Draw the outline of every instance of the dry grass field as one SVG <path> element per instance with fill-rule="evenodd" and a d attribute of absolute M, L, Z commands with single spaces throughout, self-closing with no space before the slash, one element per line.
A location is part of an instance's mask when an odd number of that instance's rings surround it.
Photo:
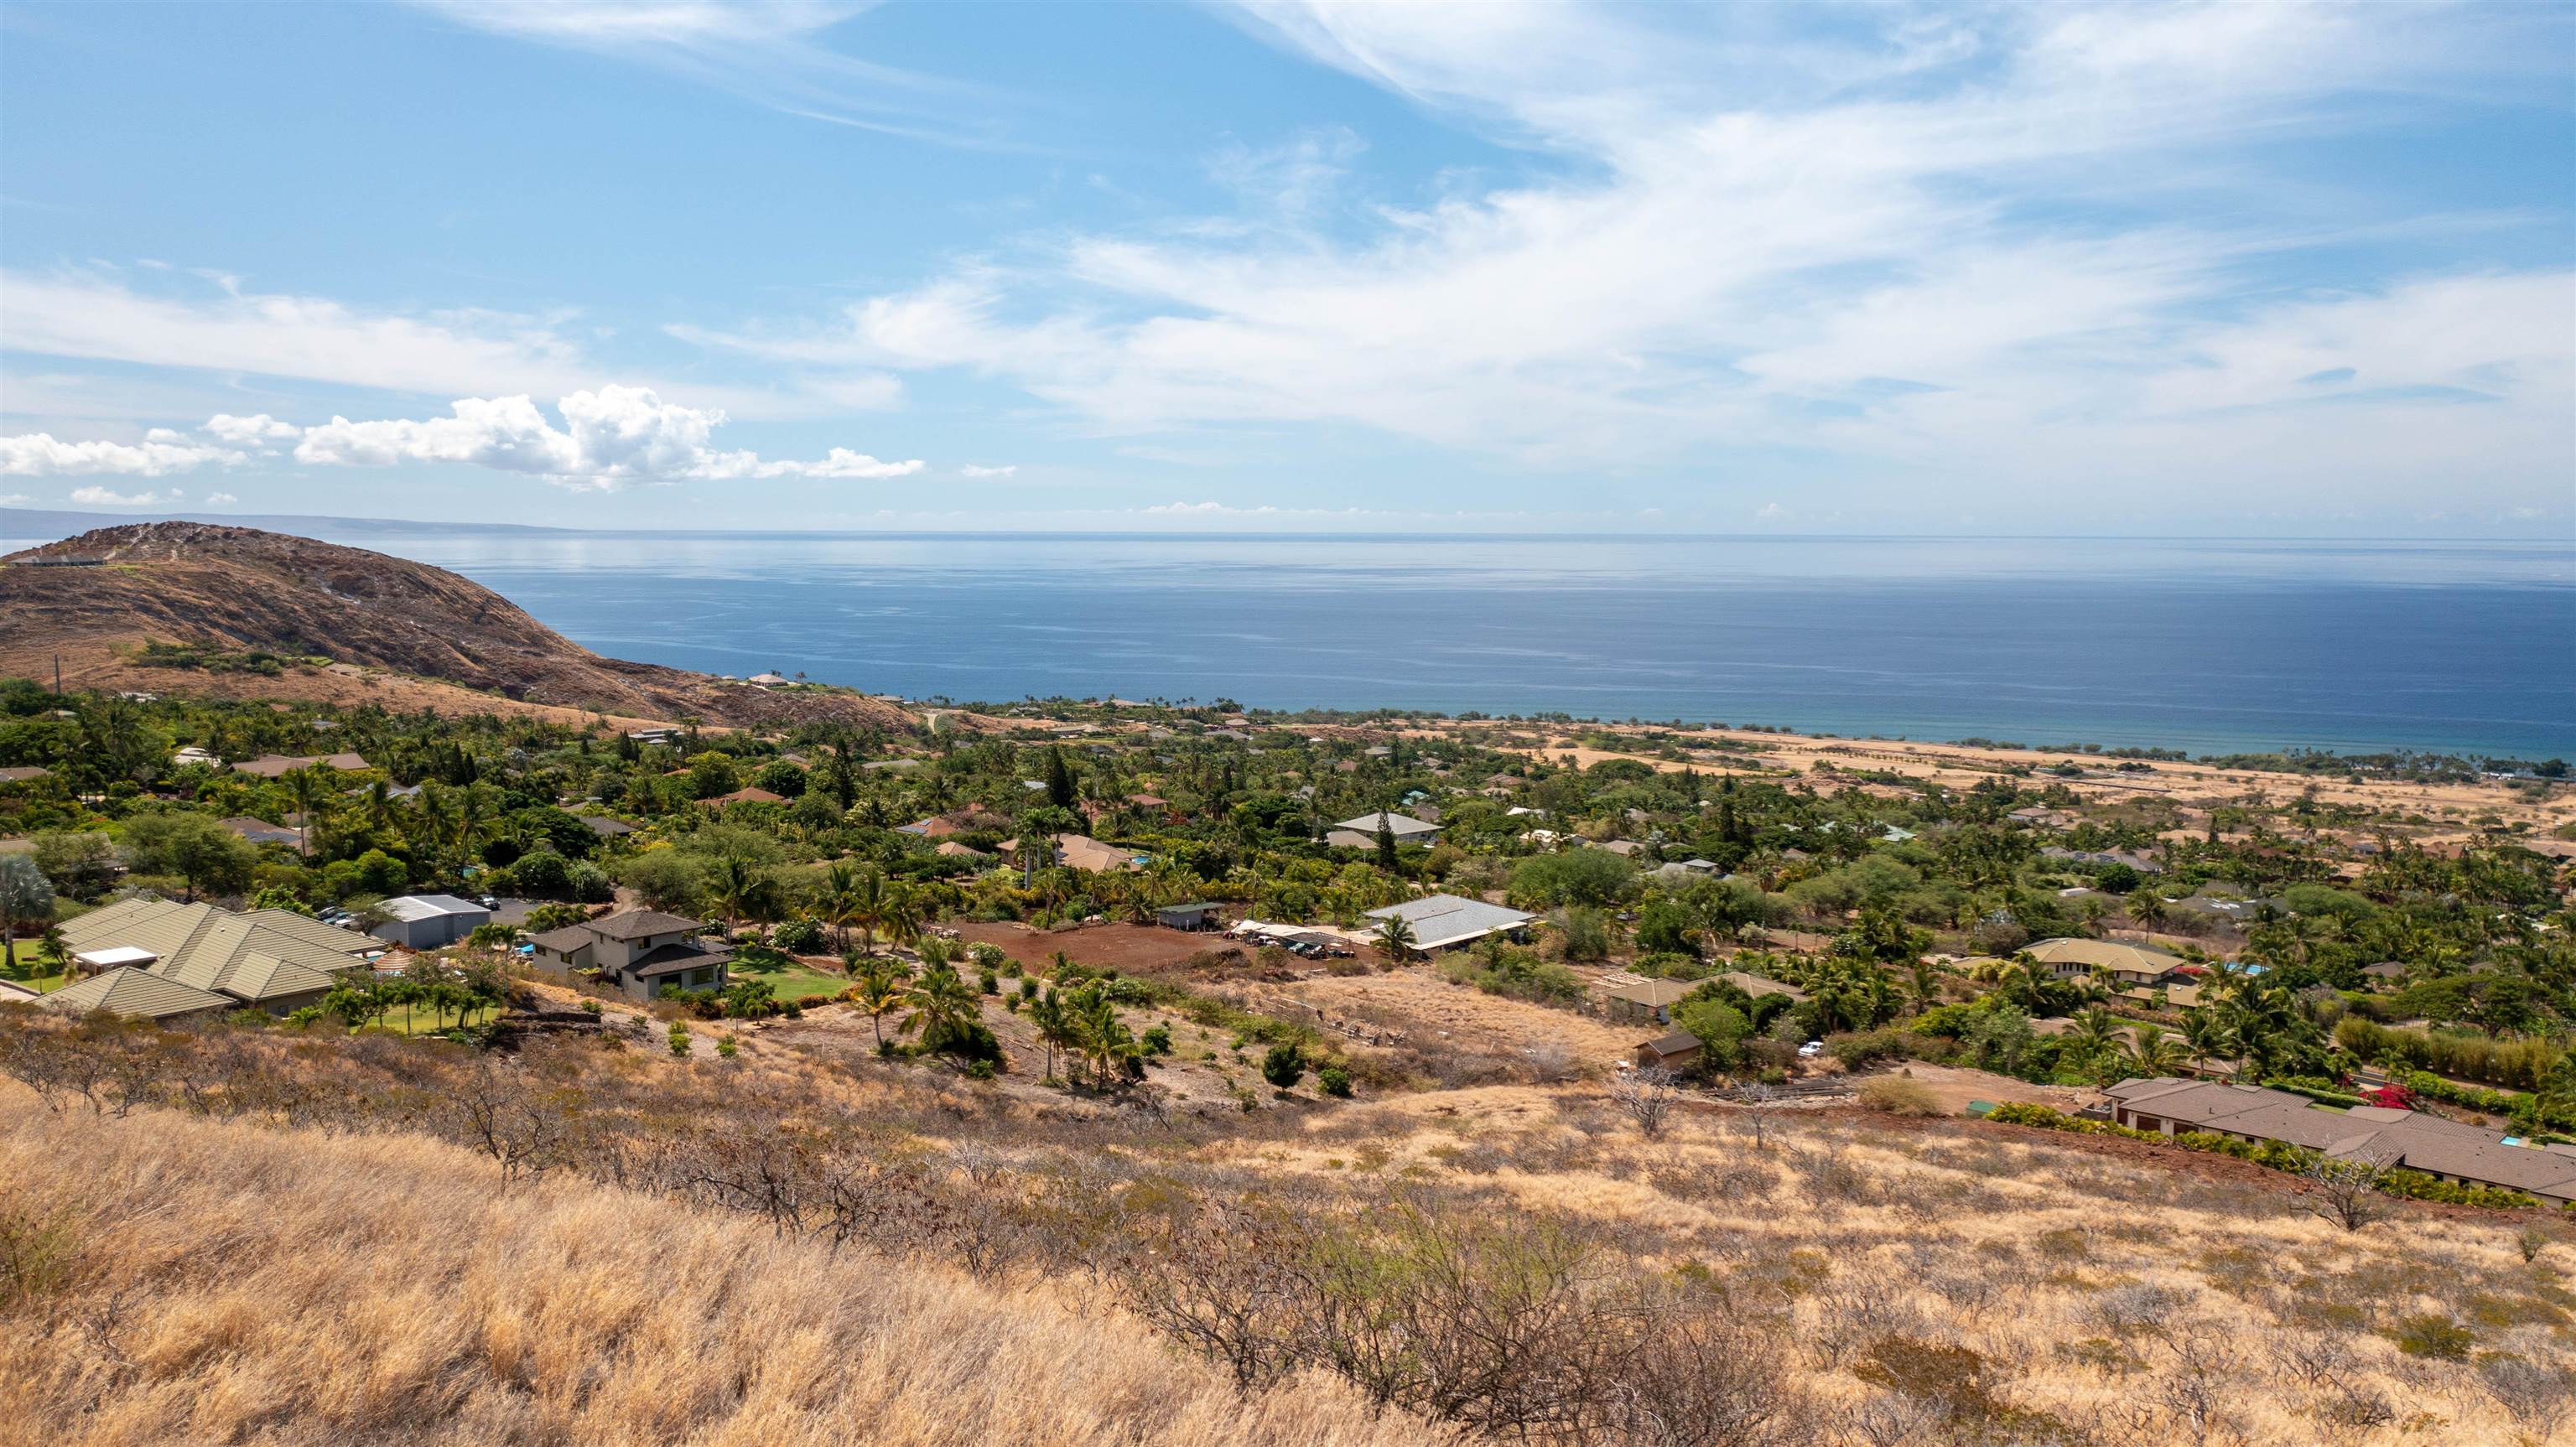
<path fill-rule="evenodd" d="M 429 1043 L 243 1037 L 171 1071 L 168 1044 L 90 1043 L 150 1052 L 91 1108 L 73 1087 L 0 1092 L 0 1328 L 13 1344 L 19 1413 L 0 1436 L 51 1443 L 1408 1443 L 1473 1440 L 1766 1447 L 2546 1444 L 2568 1440 L 2576 1397 L 2576 1244 L 2554 1219 L 2406 1205 L 2356 1233 L 2304 1212 L 2287 1176 L 2174 1171 L 2148 1151 L 2097 1153 L 2008 1126 L 1830 1111 L 1678 1112 L 1652 1140 L 1594 1084 L 1504 1085 L 1369 1098 L 1332 1109 L 1199 1117 L 1043 1106 L 1025 1092 L 904 1064 L 813 1052 L 774 1032 L 733 1060 L 685 1059 L 603 1041 L 552 1044 L 502 1068 Z"/>

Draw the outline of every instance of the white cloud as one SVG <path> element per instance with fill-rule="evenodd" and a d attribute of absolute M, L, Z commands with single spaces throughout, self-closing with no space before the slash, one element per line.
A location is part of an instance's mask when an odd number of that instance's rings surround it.
<path fill-rule="evenodd" d="M 560 396 L 597 385 L 604 369 L 576 343 L 574 319 L 467 308 L 417 312 L 369 310 L 320 296 L 249 291 L 238 278 L 205 278 L 158 271 L 139 279 L 112 266 L 51 272 L 0 271 L 0 293 L 8 297 L 6 348 L 14 353 L 226 374 L 253 374 L 435 397 L 519 393 Z M 737 417 L 797 417 L 889 408 L 903 400 L 903 382 L 883 371 L 799 371 L 766 388 L 689 384 L 690 394 Z M 131 383 L 117 382 L 118 408 L 102 407 L 96 379 L 53 374 L 9 379 L 12 412 L 65 418 L 124 415 L 136 397 Z M 208 425 L 209 434 L 244 447 L 258 440 L 284 440 L 273 417 L 220 415 Z M 178 405 L 175 393 L 152 399 L 152 415 L 169 415 Z"/>
<path fill-rule="evenodd" d="M 283 422 L 264 413 L 246 417 L 218 414 L 210 418 L 200 430 L 218 440 L 234 446 L 247 447 L 261 443 L 292 441 L 301 436 L 302 428 Z"/>
<path fill-rule="evenodd" d="M 964 464 L 958 470 L 962 476 L 970 478 L 1006 478 L 1014 476 L 1018 469 L 1017 464 L 992 466 L 971 464 Z"/>
<path fill-rule="evenodd" d="M 210 505 L 227 505 L 239 503 L 239 499 L 236 495 L 228 492 L 214 492 L 207 494 L 205 501 Z"/>
<path fill-rule="evenodd" d="M 74 489 L 69 496 L 72 503 L 91 506 L 136 507 L 155 506 L 180 501 L 183 495 L 175 489 L 164 493 L 145 492 L 131 495 L 120 494 L 103 487 L 93 485 Z"/>
<path fill-rule="evenodd" d="M 1545 468 L 1676 464 L 1734 447 L 1851 460 L 1844 472 L 2029 491 L 2053 480 L 2161 477 L 2231 498 L 2272 484 L 2314 492 L 2337 467 L 2358 487 L 2407 486 L 2427 433 L 2459 441 L 2426 388 L 2474 388 L 2495 399 L 2484 454 L 2498 475 L 2559 479 L 2576 438 L 2568 392 L 2567 268 L 2511 276 L 2392 274 L 2283 303 L 2278 258 L 2384 227 L 2452 224 L 2399 193 L 2289 188 L 2244 159 L 2246 137 L 2338 136 L 2369 119 L 2362 101 L 2504 72 L 2547 22 L 2513 12 L 2395 12 L 2275 5 L 1991 9 L 1948 18 L 1863 6 L 1820 26 L 1811 7 L 1310 6 L 1251 6 L 1255 33 L 1496 134 L 1531 158 L 1507 183 L 1475 191 L 1448 177 L 1419 205 L 1369 207 L 1338 191 L 1350 154 L 1319 140 L 1219 157 L 1218 173 L 1287 187 L 1294 201 L 1128 233 L 1075 234 L 1010 265 L 981 256 L 917 286 L 860 301 L 819 325 L 680 330 L 694 340 L 791 365 L 966 370 L 1012 382 L 1095 431 L 1134 437 L 1287 424 L 1350 426 Z M 2302 406 L 2290 379 L 2345 367 L 2416 379 L 2340 412 Z M 2439 352 L 2407 357 L 2403 338 L 2463 292 L 2498 322 L 2438 328 Z"/>
<path fill-rule="evenodd" d="M 0 476 L 96 475 L 100 474 L 153 477 L 188 471 L 207 464 L 228 464 L 242 461 L 242 453 L 224 448 L 190 444 L 164 429 L 157 429 L 139 446 L 101 440 L 64 442 L 46 433 L 0 436 Z"/>
<path fill-rule="evenodd" d="M 820 35 L 872 7 L 873 0 L 562 0 L 415 0 L 463 25 L 515 38 L 598 53 L 649 66 L 790 114 L 839 125 L 957 145 L 996 147 L 1010 98 L 981 87 L 851 57 L 824 44 Z"/>
<path fill-rule="evenodd" d="M 837 446 L 818 462 L 765 461 L 752 451 L 716 451 L 711 434 L 727 420 L 724 411 L 662 402 L 650 388 L 609 386 L 565 395 L 557 403 L 564 425 L 558 428 L 527 396 L 458 399 L 446 418 L 351 421 L 343 417 L 306 429 L 293 454 L 298 462 L 315 465 L 384 466 L 405 462 L 463 463 L 538 476 L 570 487 L 610 489 L 638 482 L 791 477 L 886 478 L 908 475 L 926 466 L 921 460 L 887 462 Z"/>
<path fill-rule="evenodd" d="M 22 507 L 31 506 L 35 500 L 31 495 L 14 493 L 10 494 L 0 494 L 0 506 L 13 507 Z"/>

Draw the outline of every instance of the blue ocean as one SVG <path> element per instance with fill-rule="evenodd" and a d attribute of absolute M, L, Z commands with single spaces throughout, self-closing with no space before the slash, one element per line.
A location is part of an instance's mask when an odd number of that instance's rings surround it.
<path fill-rule="evenodd" d="M 1766 724 L 1845 734 L 2173 747 L 2199 754 L 2307 746 L 2348 752 L 2411 748 L 2535 758 L 2576 755 L 2576 546 L 2566 542 L 2213 542 L 2208 540 L 675 534 L 348 531 L 339 539 L 455 570 L 499 591 L 575 640 L 605 654 L 739 676 L 770 670 L 910 697 L 995 702 L 1056 695 L 1236 701 L 1248 706 L 1418 709 Z"/>

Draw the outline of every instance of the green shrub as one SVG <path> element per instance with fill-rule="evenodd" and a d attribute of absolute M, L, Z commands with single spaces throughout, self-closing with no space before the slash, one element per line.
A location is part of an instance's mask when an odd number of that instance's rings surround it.
<path fill-rule="evenodd" d="M 2402 1319 L 2388 1334 L 2402 1352 L 2408 1355 L 2450 1361 L 2466 1361 L 2475 1338 L 2468 1328 L 2447 1317 L 2439 1315 L 2417 1315 Z"/>
<path fill-rule="evenodd" d="M 1348 1098 L 1353 1094 L 1351 1078 L 1347 1069 L 1339 1065 L 1327 1065 L 1317 1072 L 1317 1087 L 1326 1095 L 1341 1098 Z"/>
<path fill-rule="evenodd" d="M 1265 1054 L 1261 1068 L 1264 1079 L 1281 1090 L 1291 1089 L 1301 1080 L 1306 1071 L 1307 1063 L 1302 1048 L 1294 1042 L 1282 1042 L 1271 1046 Z"/>

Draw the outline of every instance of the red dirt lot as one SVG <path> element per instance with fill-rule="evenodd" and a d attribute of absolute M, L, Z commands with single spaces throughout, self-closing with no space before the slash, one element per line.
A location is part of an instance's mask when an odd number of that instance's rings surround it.
<path fill-rule="evenodd" d="M 956 927 L 962 941 L 993 944 L 1026 967 L 1043 966 L 1060 950 L 1079 965 L 1131 972 L 1169 971 L 1203 953 L 1237 950 L 1249 964 L 1251 951 L 1218 933 L 1185 931 L 1128 923 L 1109 923 L 1043 932 L 1017 923 L 959 922 Z"/>

